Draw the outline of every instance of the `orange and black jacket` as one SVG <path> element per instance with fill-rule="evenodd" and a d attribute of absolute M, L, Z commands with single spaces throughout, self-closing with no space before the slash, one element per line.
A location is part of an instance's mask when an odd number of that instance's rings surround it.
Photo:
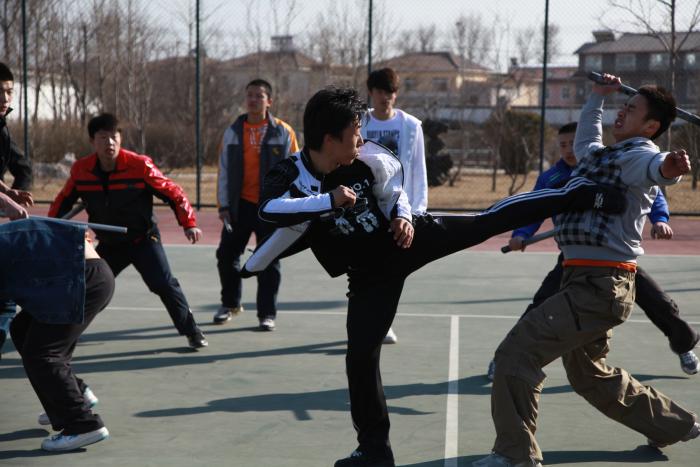
<path fill-rule="evenodd" d="M 99 240 L 108 244 L 131 242 L 137 242 L 157 232 L 157 221 L 153 212 L 153 195 L 167 202 L 175 213 L 178 223 L 185 229 L 196 227 L 196 215 L 183 190 L 171 180 L 164 176 L 149 157 L 121 149 L 117 157 L 115 169 L 110 172 L 105 172 L 100 168 L 96 154 L 92 154 L 75 162 L 72 167 L 70 177 L 50 207 L 49 216 L 58 217 L 65 215 L 79 198 L 84 202 L 90 222 L 128 227 L 127 235 L 102 231 L 96 232 Z"/>

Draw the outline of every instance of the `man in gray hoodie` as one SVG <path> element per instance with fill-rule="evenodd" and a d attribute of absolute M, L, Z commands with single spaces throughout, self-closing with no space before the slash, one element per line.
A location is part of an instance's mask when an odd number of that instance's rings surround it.
<path fill-rule="evenodd" d="M 694 414 L 682 408 L 665 395 L 640 383 L 623 369 L 609 366 L 606 362 L 613 327 L 623 323 L 633 310 L 635 297 L 635 274 L 637 257 L 643 253 L 641 246 L 642 228 L 659 186 L 677 183 L 681 175 L 690 172 L 689 157 L 683 150 L 663 154 L 652 141 L 665 132 L 676 115 L 674 98 L 662 88 L 645 86 L 625 103 L 618 113 L 612 131 L 616 143 L 608 148 L 602 144 L 603 97 L 616 91 L 620 84 L 619 78 L 604 74 L 606 85 L 593 85 L 593 91 L 582 111 L 575 139 L 575 153 L 581 160 L 571 176 L 581 176 L 626 190 L 627 210 L 618 215 L 590 211 L 563 214 L 557 239 L 564 257 L 564 272 L 560 291 L 534 309 L 511 330 L 496 351 L 496 368 L 491 398 L 496 437 L 492 454 L 472 464 L 477 467 L 494 466 L 539 466 L 543 457 L 535 437 L 539 397 L 546 376 L 542 368 L 561 356 L 572 388 L 605 415 L 645 435 L 650 445 L 659 448 L 680 441 L 688 441 L 698 437 L 700 429 Z"/>

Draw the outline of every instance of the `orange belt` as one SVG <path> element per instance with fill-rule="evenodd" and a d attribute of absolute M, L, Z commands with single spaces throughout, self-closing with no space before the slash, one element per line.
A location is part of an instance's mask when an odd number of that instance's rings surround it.
<path fill-rule="evenodd" d="M 637 267 L 636 263 L 628 262 L 607 261 L 603 260 L 581 259 L 569 259 L 563 261 L 563 267 L 574 266 L 605 267 L 616 268 L 632 272 L 636 272 Z"/>

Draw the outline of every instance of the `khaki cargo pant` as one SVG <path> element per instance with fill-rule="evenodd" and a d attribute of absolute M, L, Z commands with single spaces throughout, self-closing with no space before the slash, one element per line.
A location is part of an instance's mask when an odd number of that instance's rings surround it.
<path fill-rule="evenodd" d="M 650 387 L 644 386 L 623 369 L 608 366 L 605 362 L 613 327 L 623 323 L 629 316 L 635 303 L 634 273 L 617 268 L 576 266 L 565 268 L 560 291 L 527 314 L 509 333 L 496 351 L 496 371 L 492 388 L 491 407 L 497 435 L 493 450 L 497 453 L 518 462 L 530 459 L 542 461 L 542 453 L 535 438 L 538 403 L 546 375 L 541 369 L 561 355 L 568 378 L 574 390 L 604 414 L 658 442 L 670 443 L 678 441 L 690 431 L 695 420 L 695 415 L 677 405 L 666 396 Z"/>

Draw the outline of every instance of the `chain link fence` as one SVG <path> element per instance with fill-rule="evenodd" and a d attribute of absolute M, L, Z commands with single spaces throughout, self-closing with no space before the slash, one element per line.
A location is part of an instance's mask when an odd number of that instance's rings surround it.
<path fill-rule="evenodd" d="M 306 101 L 317 89 L 330 84 L 354 87 L 364 92 L 368 69 L 395 68 L 401 79 L 396 106 L 422 119 L 431 181 L 430 209 L 481 209 L 508 194 L 531 189 L 539 172 L 559 160 L 556 129 L 576 119 L 591 85 L 585 74 L 592 70 L 618 74 L 633 87 L 657 82 L 673 90 L 681 107 L 696 113 L 700 96 L 700 1 L 594 0 L 582 4 L 573 0 L 505 0 L 497 2 L 390 0 L 197 0 L 7 0 L 0 6 L 3 59 L 14 71 L 16 80 L 15 109 L 7 118 L 14 139 L 34 161 L 36 198 L 51 201 L 65 181 L 71 161 L 92 151 L 85 128 L 88 117 L 103 110 L 117 114 L 124 124 L 124 147 L 152 156 L 159 166 L 186 188 L 194 204 L 205 207 L 215 204 L 216 164 L 223 131 L 244 109 L 245 84 L 256 77 L 273 83 L 273 113 L 293 126 L 303 142 L 302 116 Z M 667 192 L 672 213 L 700 215 L 698 128 L 678 120 L 670 135 L 657 141 L 662 149 L 686 148 L 694 159 L 693 174 Z M 604 120 L 607 133 L 624 95 L 611 98 Z"/>

